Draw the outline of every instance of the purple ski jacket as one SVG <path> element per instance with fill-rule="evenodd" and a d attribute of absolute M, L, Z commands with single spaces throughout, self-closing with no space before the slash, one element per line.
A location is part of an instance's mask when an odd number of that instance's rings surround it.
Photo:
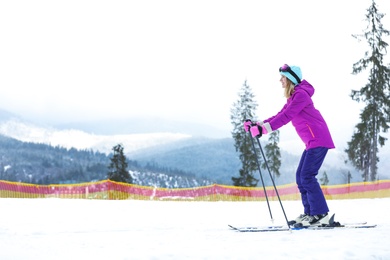
<path fill-rule="evenodd" d="M 274 116 L 264 120 L 264 123 L 268 122 L 270 125 L 273 131 L 278 129 L 291 121 L 301 139 L 304 143 L 306 147 L 306 150 L 318 147 L 335 148 L 330 132 L 324 119 L 320 113 L 315 107 L 311 98 L 315 91 L 312 85 L 305 80 L 302 80 L 302 82 L 295 86 L 295 90 L 291 97 L 287 99 L 287 102 L 284 106 L 281 111 Z"/>

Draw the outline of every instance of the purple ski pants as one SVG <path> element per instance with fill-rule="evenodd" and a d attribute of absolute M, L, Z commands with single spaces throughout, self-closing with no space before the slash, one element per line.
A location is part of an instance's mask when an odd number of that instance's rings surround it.
<path fill-rule="evenodd" d="M 320 147 L 309 149 L 303 152 L 296 174 L 296 182 L 301 195 L 302 202 L 304 207 L 304 213 L 311 215 L 315 215 L 328 213 L 329 211 L 325 198 L 320 186 L 316 177 L 328 151 L 328 148 Z"/>

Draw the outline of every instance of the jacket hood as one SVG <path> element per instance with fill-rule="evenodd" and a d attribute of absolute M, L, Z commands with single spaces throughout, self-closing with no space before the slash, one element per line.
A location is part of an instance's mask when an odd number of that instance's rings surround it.
<path fill-rule="evenodd" d="M 315 90 L 313 86 L 308 82 L 305 80 L 301 80 L 303 81 L 299 84 L 295 86 L 295 90 L 299 90 L 300 89 L 306 91 L 309 95 L 311 98 L 314 94 Z"/>

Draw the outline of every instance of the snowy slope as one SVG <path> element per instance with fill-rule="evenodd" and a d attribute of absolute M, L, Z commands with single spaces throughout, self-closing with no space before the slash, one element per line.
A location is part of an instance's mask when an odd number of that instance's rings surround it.
<path fill-rule="evenodd" d="M 117 260 L 134 259 L 287 259 L 390 259 L 390 223 L 387 212 L 390 198 L 380 199 L 332 200 L 328 201 L 331 211 L 336 214 L 336 220 L 353 222 L 365 220 L 379 225 L 375 229 L 313 230 L 290 231 L 270 233 L 238 233 L 229 229 L 227 225 L 267 225 L 271 223 L 266 202 L 180 202 L 136 201 L 132 200 L 116 201 L 49 199 L 0 199 L 0 260 L 46 260 L 91 259 L 100 260 L 113 259 Z M 291 218 L 301 213 L 302 207 L 299 201 L 283 201 L 287 216 Z M 271 207 L 276 224 L 285 222 L 278 203 L 273 201 Z"/>

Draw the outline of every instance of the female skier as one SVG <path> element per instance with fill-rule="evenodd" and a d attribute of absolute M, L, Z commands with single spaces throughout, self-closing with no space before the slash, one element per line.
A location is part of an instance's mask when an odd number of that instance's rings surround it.
<path fill-rule="evenodd" d="M 299 223 L 304 226 L 329 224 L 328 207 L 323 193 L 316 177 L 329 149 L 335 148 L 332 138 L 326 123 L 320 112 L 316 109 L 311 98 L 314 93 L 314 88 L 310 83 L 302 79 L 301 69 L 297 66 L 289 66 L 285 63 L 279 70 L 281 77 L 280 81 L 284 90 L 284 95 L 288 101 L 276 115 L 255 124 L 249 120 L 244 123 L 244 129 L 251 132 L 252 137 L 259 137 L 263 134 L 269 133 L 278 129 L 291 121 L 297 133 L 305 145 L 305 149 L 302 154 L 296 173 L 296 182 L 301 195 L 302 202 L 304 209 L 304 213 L 297 217 L 294 221 L 290 221 L 290 224 Z"/>

